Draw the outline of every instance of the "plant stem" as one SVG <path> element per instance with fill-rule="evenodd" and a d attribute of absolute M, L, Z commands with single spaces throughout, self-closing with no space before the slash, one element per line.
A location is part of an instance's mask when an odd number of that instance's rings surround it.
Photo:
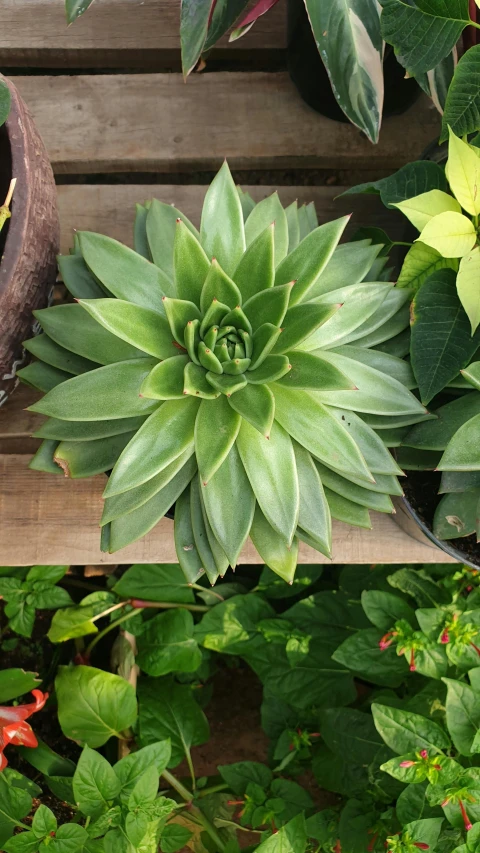
<path fill-rule="evenodd" d="M 187 763 L 192 781 L 192 789 L 195 796 L 196 792 L 196 782 L 194 769 L 190 751 L 189 749 L 186 749 L 185 752 Z"/>
<path fill-rule="evenodd" d="M 177 609 L 177 608 L 189 610 L 195 612 L 208 612 L 211 608 L 205 605 L 188 604 L 169 602 L 157 602 L 133 598 L 128 601 L 124 602 L 124 604 L 130 604 L 134 607 L 143 609 L 150 608 L 173 609 Z"/>
<path fill-rule="evenodd" d="M 17 178 L 12 178 L 7 195 L 5 199 L 4 203 L 0 208 L 0 232 L 8 218 L 10 218 L 11 214 L 9 208 L 13 195 L 16 183 Z"/>
<path fill-rule="evenodd" d="M 199 584 L 195 583 L 191 583 L 190 585 L 189 583 L 190 588 L 203 592 L 207 590 L 203 587 Z M 219 599 L 219 601 L 223 601 L 225 600 L 223 596 L 219 593 L 216 592 L 212 589 L 208 589 L 208 592 Z"/>
<path fill-rule="evenodd" d="M 189 811 L 198 821 L 203 827 L 217 847 L 220 853 L 224 853 L 225 846 L 216 829 L 197 806 L 192 804 L 193 794 L 166 769 L 161 775 L 189 806 Z"/>
<path fill-rule="evenodd" d="M 223 783 L 204 788 L 197 792 L 197 798 L 205 797 L 210 794 L 223 791 L 228 789 L 228 785 Z"/>
<path fill-rule="evenodd" d="M 110 607 L 93 617 L 92 617 L 91 621 L 93 622 L 97 621 L 102 618 L 119 609 L 124 607 L 131 602 L 127 601 L 122 601 Z"/>
<path fill-rule="evenodd" d="M 392 245 L 395 246 L 404 246 L 410 248 L 411 248 L 413 244 L 411 242 L 397 241 L 393 241 Z"/>
<path fill-rule="evenodd" d="M 86 657 L 90 656 L 93 649 L 104 636 L 124 622 L 141 612 L 142 608 L 137 608 L 123 615 L 108 625 L 108 626 L 98 633 L 87 647 L 85 651 L 85 655 Z M 122 604 L 126 604 L 129 602 L 125 602 Z"/>

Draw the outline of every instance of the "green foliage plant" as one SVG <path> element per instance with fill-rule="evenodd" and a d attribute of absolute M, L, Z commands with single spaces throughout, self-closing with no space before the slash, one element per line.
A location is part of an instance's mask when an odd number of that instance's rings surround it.
<path fill-rule="evenodd" d="M 382 439 L 382 429 L 423 420 L 427 413 L 410 389 L 414 383 L 410 369 L 397 357 L 395 344 L 408 325 L 408 290 L 395 289 L 383 272 L 387 261 L 370 239 L 338 245 L 349 217 L 318 225 L 313 205 L 283 207 L 276 193 L 256 204 L 249 195 L 235 186 L 226 162 L 206 192 L 199 231 L 174 207 L 155 200 L 137 208 L 134 251 L 106 236 L 79 231 L 72 254 L 58 259 L 64 282 L 76 302 L 34 312 L 45 333 L 25 344 L 38 360 L 18 373 L 21 379 L 47 393 L 29 409 L 49 417 L 35 434 L 45 440 L 30 467 L 76 478 L 108 472 L 102 521 L 102 549 L 113 553 L 145 535 L 175 503 L 175 544 L 180 565 L 191 582 L 206 572 L 212 584 L 236 563 L 249 535 L 263 560 L 285 580 L 293 580 L 300 539 L 330 557 L 332 517 L 362 527 L 370 527 L 369 509 L 392 512 L 390 495 L 402 492 L 396 476 L 402 473 Z"/>

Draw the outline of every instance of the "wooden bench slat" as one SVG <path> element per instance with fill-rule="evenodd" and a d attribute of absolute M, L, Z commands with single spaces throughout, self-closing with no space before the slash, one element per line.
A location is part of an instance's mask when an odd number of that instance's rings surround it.
<path fill-rule="evenodd" d="M 35 117 L 56 173 L 149 172 L 170 172 L 217 169 L 226 156 L 234 169 L 326 168 L 331 169 L 395 169 L 422 153 L 427 144 L 438 136 L 440 118 L 425 95 L 405 114 L 384 121 L 380 143 L 375 147 L 352 125 L 332 121 L 317 114 L 300 99 L 286 72 L 218 72 L 193 75 L 185 85 L 180 74 L 157 74 L 54 76 L 20 76 L 13 78 Z"/>
<path fill-rule="evenodd" d="M 139 68 L 160 67 L 166 53 L 179 59 L 179 30 L 180 0 L 96 0 L 94 7 L 71 26 L 67 27 L 63 0 L 2 0 L 0 7 L 0 27 L 2 47 L 2 66 L 7 67 L 70 67 Z M 228 45 L 226 38 L 220 43 L 233 58 L 240 52 L 281 49 L 286 45 L 286 13 L 284 0 L 267 15 L 260 19 L 245 37 Z"/>
<path fill-rule="evenodd" d="M 74 481 L 28 469 L 29 456 L 4 454 L 0 459 L 0 519 L 0 550 L 4 565 L 118 563 L 143 562 L 177 562 L 173 539 L 173 523 L 165 518 L 142 540 L 112 555 L 102 553 L 99 548 L 99 530 L 98 523 L 102 509 L 101 495 L 105 480 L 102 476 Z M 445 553 L 427 543 L 424 545 L 406 536 L 389 516 L 372 513 L 373 531 L 360 530 L 338 522 L 334 523 L 333 563 L 356 563 L 453 562 Z M 330 561 L 301 542 L 299 563 L 326 563 Z M 262 561 L 249 541 L 239 558 L 239 563 L 254 564 Z"/>

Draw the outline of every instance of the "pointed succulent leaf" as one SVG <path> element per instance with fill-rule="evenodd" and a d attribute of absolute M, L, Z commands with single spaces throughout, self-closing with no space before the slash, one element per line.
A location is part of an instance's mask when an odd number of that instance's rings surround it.
<path fill-rule="evenodd" d="M 249 193 L 245 191 L 239 186 L 237 185 L 236 189 L 239 197 L 242 209 L 244 221 L 245 221 L 255 206 L 255 202 Z M 229 5 L 226 3 L 216 3 L 216 12 L 222 7 L 225 8 Z M 213 20 L 210 32 L 213 38 L 213 32 L 215 28 Z M 245 5 L 248 0 L 238 0 Z M 228 28 L 228 27 L 222 33 L 224 35 Z M 216 38 L 214 40 L 210 46 L 212 46 Z M 236 11 L 234 17 L 236 17 Z"/>
<path fill-rule="evenodd" d="M 112 469 L 121 453 L 136 433 L 132 431 L 110 437 L 105 437 L 93 440 L 80 442 L 74 441 L 61 441 L 54 453 L 54 460 L 62 469 L 66 477 L 73 478 L 83 478 L 106 472 Z"/>
<path fill-rule="evenodd" d="M 191 300 L 199 307 L 202 289 L 210 268 L 210 263 L 203 249 L 195 236 L 182 220 L 177 220 L 175 233 L 174 248 L 174 279 L 176 296 L 180 299 Z"/>
<path fill-rule="evenodd" d="M 203 207 L 201 221 L 201 243 L 206 253 L 209 258 L 217 258 L 218 262 L 228 275 L 233 274 L 246 247 L 243 214 L 239 197 L 228 166 L 225 162 L 211 184 L 206 194 Z"/>
<path fill-rule="evenodd" d="M 393 512 L 393 505 L 388 495 L 383 494 L 353 483 L 331 469 L 316 460 L 315 465 L 324 487 L 353 502 L 372 510 L 389 513 Z"/>
<path fill-rule="evenodd" d="M 318 298 L 319 303 L 325 305 L 341 305 L 328 322 L 321 326 L 304 341 L 299 345 L 299 349 L 310 351 L 320 348 L 325 349 L 345 343 L 353 338 L 353 333 L 382 306 L 394 286 L 390 283 L 362 283 L 330 292 Z"/>
<path fill-rule="evenodd" d="M 323 488 L 328 502 L 332 518 L 343 522 L 347 524 L 365 529 L 371 529 L 372 526 L 368 509 L 334 492 L 326 487 Z"/>
<path fill-rule="evenodd" d="M 274 347 L 274 353 L 285 353 L 294 349 L 306 340 L 338 311 L 340 304 L 328 304 L 302 303 L 289 308 L 282 322 L 282 334 Z"/>
<path fill-rule="evenodd" d="M 167 358 L 174 355 L 176 350 L 170 328 L 164 316 L 153 310 L 119 299 L 97 299 L 93 300 L 78 300 L 81 307 L 90 314 L 92 318 L 103 326 L 108 331 L 135 347 L 157 358 Z"/>
<path fill-rule="evenodd" d="M 63 281 L 67 289 L 72 296 L 77 299 L 81 298 L 88 299 L 105 297 L 109 292 L 100 285 L 95 279 L 86 264 L 82 256 L 74 254 L 75 255 L 59 255 L 57 259 L 60 273 Z"/>
<path fill-rule="evenodd" d="M 152 261 L 152 258 L 148 242 L 146 227 L 148 208 L 146 204 L 143 205 L 136 203 L 136 212 L 134 224 L 134 248 L 136 252 L 149 261 Z M 84 298 L 89 298 L 85 296 Z"/>
<path fill-rule="evenodd" d="M 253 543 L 261 558 L 268 567 L 288 583 L 292 583 L 294 577 L 298 553 L 298 540 L 294 539 L 290 548 L 285 544 L 270 525 L 257 505 L 251 527 L 250 535 Z"/>
<path fill-rule="evenodd" d="M 364 420 L 353 412 L 340 408 L 330 407 L 329 411 L 350 434 L 361 451 L 369 469 L 373 472 L 376 478 L 377 474 L 398 476 L 403 473 L 386 447 L 379 436 L 375 432 Z"/>
<path fill-rule="evenodd" d="M 180 346 L 184 347 L 184 332 L 188 323 L 196 320 L 200 321 L 202 316 L 198 307 L 192 301 L 173 298 L 164 297 L 163 303 L 168 323 L 172 334 Z"/>
<path fill-rule="evenodd" d="M 217 573 L 222 579 L 229 567 L 229 560 L 217 539 L 216 539 L 208 519 L 205 506 L 203 499 L 203 489 L 200 488 L 201 484 L 197 477 L 197 482 L 199 482 L 200 501 L 205 529 L 211 552 L 213 556 Z"/>
<path fill-rule="evenodd" d="M 215 558 L 210 546 L 201 495 L 201 486 L 198 477 L 194 477 L 191 482 L 190 487 L 190 500 L 191 522 L 195 545 L 201 564 L 208 578 L 209 582 L 213 585 L 216 581 L 219 574 Z"/>
<path fill-rule="evenodd" d="M 368 482 L 374 480 L 357 445 L 346 430 L 331 413 L 327 407 L 316 401 L 314 397 L 306 392 L 288 389 L 276 383 L 271 387 L 275 397 L 275 418 L 294 439 L 312 454 L 329 465 L 333 465 L 338 470 L 358 477 Z"/>
<path fill-rule="evenodd" d="M 207 372 L 206 375 L 207 382 L 211 385 L 214 390 L 229 397 L 246 386 L 247 381 L 244 375 L 235 376 L 226 374 L 220 375 L 211 372 Z"/>
<path fill-rule="evenodd" d="M 311 537 L 315 540 L 317 549 L 327 557 L 331 558 L 332 532 L 330 510 L 324 491 L 323 485 L 317 468 L 310 454 L 297 442 L 293 442 L 299 485 L 299 493 L 300 501 L 299 506 L 298 525 Z"/>
<path fill-rule="evenodd" d="M 349 220 L 349 216 L 341 218 L 318 227 L 306 236 L 292 253 L 287 256 L 277 269 L 276 273 L 275 284 L 281 285 L 295 280 L 295 284 L 289 305 L 294 305 L 303 300 L 326 266 L 332 255 Z"/>
<path fill-rule="evenodd" d="M 365 246 L 362 241 L 357 241 L 338 245 L 328 263 L 308 293 L 308 299 L 311 301 L 324 294 L 338 289 L 346 284 L 351 286 L 359 283 L 365 279 L 382 248 L 382 245 L 371 245 L 369 240 Z"/>
<path fill-rule="evenodd" d="M 147 419 L 120 457 L 109 479 L 104 494 L 105 498 L 120 493 L 140 485 L 161 471 L 193 443 L 195 418 L 200 404 L 197 400 L 188 397 L 181 400 L 170 400 L 160 405 L 159 409 Z"/>
<path fill-rule="evenodd" d="M 236 359 L 223 363 L 223 372 L 228 375 L 232 375 L 235 376 L 243 374 L 249 367 L 251 362 L 250 358 L 236 358 Z"/>
<path fill-rule="evenodd" d="M 181 0 L 180 34 L 182 70 L 185 79 L 195 67 L 201 56 L 207 36 L 209 26 L 215 4 L 214 0 Z"/>
<path fill-rule="evenodd" d="M 17 371 L 17 375 L 21 380 L 24 383 L 46 393 L 72 377 L 73 375 L 41 362 L 34 362 Z"/>
<path fill-rule="evenodd" d="M 253 331 L 256 331 L 259 327 L 265 323 L 271 323 L 276 326 L 280 326 L 287 311 L 293 286 L 293 282 L 289 282 L 288 284 L 277 286 L 258 292 L 253 296 L 244 304 L 243 308 L 252 326 Z"/>
<path fill-rule="evenodd" d="M 196 469 L 196 463 L 193 455 L 188 461 L 167 484 L 137 508 L 105 525 L 102 530 L 110 529 L 109 546 L 109 552 L 113 553 L 136 541 L 148 533 L 153 528 L 180 497 L 188 485 Z"/>
<path fill-rule="evenodd" d="M 195 365 L 199 365 L 200 363 L 197 352 L 197 350 L 200 340 L 200 330 L 201 326 L 199 320 L 192 320 L 187 323 L 184 332 L 184 343 L 191 360 Z"/>
<path fill-rule="evenodd" d="M 238 331 L 242 330 L 252 335 L 252 326 L 248 318 L 245 313 L 239 305 L 237 306 L 228 312 L 222 320 L 222 326 L 233 326 Z"/>
<path fill-rule="evenodd" d="M 285 376 L 278 380 L 281 384 L 291 388 L 302 389 L 330 390 L 334 391 L 345 390 L 354 390 L 356 386 L 341 370 L 324 358 L 322 353 L 318 350 L 315 354 L 299 351 L 285 353 L 292 368 Z"/>
<path fill-rule="evenodd" d="M 73 375 L 79 375 L 100 366 L 89 359 L 77 355 L 71 351 L 64 348 L 57 344 L 45 334 L 41 334 L 23 343 L 23 346 L 37 358 L 43 362 Z"/>
<path fill-rule="evenodd" d="M 437 467 L 441 471 L 480 471 L 480 415 L 475 415 L 458 429 L 448 444 Z"/>
<path fill-rule="evenodd" d="M 270 389 L 265 385 L 255 385 L 249 384 L 227 399 L 230 405 L 241 417 L 247 421 L 265 437 L 269 436 L 274 417 L 275 407 L 275 402 L 274 397 Z"/>
<path fill-rule="evenodd" d="M 213 372 L 214 374 L 221 375 L 223 372 L 222 362 L 220 362 L 216 355 L 207 347 L 203 341 L 200 341 L 197 349 L 197 353 L 200 363 L 205 370 Z"/>
<path fill-rule="evenodd" d="M 287 219 L 287 223 L 289 236 L 288 251 L 291 252 L 296 248 L 300 241 L 300 231 L 298 217 L 298 206 L 297 199 L 284 209 Z"/>
<path fill-rule="evenodd" d="M 259 367 L 253 370 L 247 371 L 246 378 L 249 383 L 256 384 L 265 384 L 279 379 L 285 375 L 291 368 L 288 357 L 284 355 L 274 355 L 270 354 L 263 359 Z"/>
<path fill-rule="evenodd" d="M 79 355 L 103 365 L 111 364 L 140 357 L 147 354 L 125 342 L 105 329 L 85 311 L 82 306 L 75 304 L 65 304 L 51 308 L 41 309 L 33 312 L 45 332 L 59 345 Z"/>
<path fill-rule="evenodd" d="M 173 263 L 175 238 L 177 222 L 180 219 L 194 236 L 199 237 L 198 232 L 187 218 L 181 212 L 171 205 L 153 199 L 148 210 L 146 224 L 146 229 L 150 252 L 154 263 L 162 273 L 162 278 L 169 283 L 163 288 L 166 295 L 174 295 L 172 284 L 174 276 Z"/>
<path fill-rule="evenodd" d="M 230 561 L 230 565 L 235 566 L 244 543 L 250 531 L 255 505 L 255 498 L 235 443 L 225 460 L 205 487 L 203 487 L 202 495 L 208 519 L 215 536 Z"/>
<path fill-rule="evenodd" d="M 244 303 L 258 292 L 273 286 L 275 278 L 274 247 L 275 231 L 273 223 L 256 237 L 243 254 L 233 276 L 242 296 Z"/>
<path fill-rule="evenodd" d="M 162 400 L 177 399 L 183 399 L 184 395 L 184 371 L 186 366 L 189 362 L 188 355 L 183 356 L 179 355 L 166 359 L 155 366 L 143 382 L 140 391 L 141 396 L 150 399 Z"/>
<path fill-rule="evenodd" d="M 81 442 L 118 435 L 127 432 L 137 430 L 146 418 L 146 416 L 116 419 L 109 421 L 90 421 L 86 422 L 76 421 L 67 421 L 54 418 L 50 418 L 34 433 L 34 437 L 53 439 L 64 441 L 76 441 Z"/>
<path fill-rule="evenodd" d="M 279 199 L 277 191 L 272 194 L 272 195 L 258 203 L 250 214 L 245 224 L 245 234 L 247 247 L 251 246 L 256 238 L 262 234 L 269 225 L 274 224 L 274 263 L 276 268 L 286 256 L 288 251 L 288 225 L 285 211 Z"/>
<path fill-rule="evenodd" d="M 174 532 L 175 546 L 180 566 L 186 578 L 188 583 L 195 583 L 204 572 L 204 568 L 196 546 L 192 523 L 192 519 L 190 495 L 190 488 L 186 488 L 176 501 L 175 510 Z"/>
<path fill-rule="evenodd" d="M 31 406 L 29 410 L 66 420 L 77 421 L 91 421 L 130 417 L 150 413 L 158 407 L 158 402 L 141 399 L 139 395 L 141 384 L 156 362 L 152 359 L 138 359 L 105 366 L 73 378 L 49 392 L 39 401 Z"/>
<path fill-rule="evenodd" d="M 128 247 L 109 237 L 85 231 L 78 234 L 82 255 L 88 267 L 106 288 L 118 298 L 163 313 L 162 298 L 166 292 L 171 292 L 171 285 L 168 278 L 153 264 Z"/>
<path fill-rule="evenodd" d="M 252 354 L 250 370 L 256 370 L 272 350 L 282 330 L 270 323 L 265 323 L 257 329 L 253 335 L 252 342 Z"/>
<path fill-rule="evenodd" d="M 205 369 L 189 361 L 184 370 L 184 393 L 203 399 L 207 399 L 212 400 L 217 398 L 221 392 L 219 390 L 215 390 L 207 380 Z"/>
<path fill-rule="evenodd" d="M 290 436 L 279 424 L 274 421 L 269 437 L 265 437 L 246 421 L 242 420 L 237 442 L 239 453 L 257 501 L 266 519 L 289 547 L 296 529 L 299 506 L 299 491 L 294 452 Z"/>
<path fill-rule="evenodd" d="M 227 456 L 237 437 L 241 421 L 241 417 L 229 404 L 227 397 L 223 394 L 214 401 L 202 401 L 199 408 L 195 423 L 195 449 L 200 475 L 204 485 L 210 480 Z"/>
<path fill-rule="evenodd" d="M 214 299 L 221 303 L 226 305 L 231 309 L 238 305 L 241 305 L 242 300 L 240 292 L 237 286 L 232 280 L 224 271 L 214 256 L 201 292 L 200 303 L 201 310 L 204 314 L 211 305 Z"/>

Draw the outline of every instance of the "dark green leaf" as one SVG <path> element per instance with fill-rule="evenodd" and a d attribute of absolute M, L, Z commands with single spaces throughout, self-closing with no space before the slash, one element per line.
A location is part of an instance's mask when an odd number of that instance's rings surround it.
<path fill-rule="evenodd" d="M 379 645 L 383 633 L 374 628 L 370 628 L 359 631 L 345 640 L 333 654 L 333 659 L 376 684 L 392 687 L 398 687 L 407 675 L 408 668 L 404 659 L 396 655 L 396 651 L 394 647 L 387 648 L 382 650 Z"/>
<path fill-rule="evenodd" d="M 72 23 L 89 8 L 93 0 L 65 0 L 65 7 L 67 18 L 68 25 Z"/>
<path fill-rule="evenodd" d="M 194 672 L 201 663 L 202 655 L 193 637 L 194 624 L 192 614 L 183 608 L 162 613 L 149 620 L 137 641 L 138 648 L 137 663 L 147 674 L 154 676 L 162 676 L 174 671 L 189 672 Z"/>
<path fill-rule="evenodd" d="M 175 853 L 185 847 L 192 836 L 192 832 L 187 827 L 174 824 L 170 824 L 163 829 L 160 842 L 160 848 L 163 853 Z"/>
<path fill-rule="evenodd" d="M 56 680 L 56 689 L 58 701 L 58 718 L 63 731 L 66 736 L 92 747 L 102 746 L 112 736 L 118 737 L 135 722 L 137 715 L 137 706 L 134 688 L 121 677 L 89 666 L 80 665 L 75 667 L 60 667 Z"/>
<path fill-rule="evenodd" d="M 342 194 L 347 195 L 360 193 L 379 194 L 384 205 L 390 206 L 433 189 L 439 189 L 448 192 L 448 185 L 444 170 L 437 164 L 431 161 L 422 160 L 410 163 L 404 166 L 392 175 L 374 182 L 356 185 Z M 392 0 L 395 4 L 398 0 Z"/>
<path fill-rule="evenodd" d="M 479 129 L 480 123 L 480 74 L 479 70 L 480 56 L 480 45 L 476 44 L 470 47 L 461 58 L 455 71 L 453 79 L 448 91 L 442 122 L 442 132 L 440 142 L 448 139 L 448 126 L 460 138 Z"/>
<path fill-rule="evenodd" d="M 186 582 L 183 574 L 177 564 L 137 564 L 130 567 L 115 584 L 113 591 L 123 598 L 136 598 L 154 601 L 162 601 L 180 603 L 194 603 L 194 594 Z"/>
<path fill-rule="evenodd" d="M 473 742 L 480 728 L 480 704 L 478 700 L 478 696 L 472 688 L 463 682 L 449 678 L 442 679 L 447 684 L 446 720 L 448 729 L 457 750 L 464 756 L 471 756 Z"/>
<path fill-rule="evenodd" d="M 139 686 L 139 735 L 141 744 L 146 745 L 170 737 L 172 750 L 169 766 L 176 767 L 189 752 L 191 747 L 205 743 L 209 736 L 208 722 L 196 701 L 190 687 L 185 685 L 175 684 L 169 679 L 151 679 L 141 679 Z"/>
<path fill-rule="evenodd" d="M 83 814 L 96 818 L 104 811 L 108 809 L 110 805 L 109 801 L 114 800 L 120 792 L 121 784 L 109 762 L 98 752 L 85 745 L 78 762 L 73 779 L 73 789 L 76 803 Z"/>
<path fill-rule="evenodd" d="M 19 668 L 8 668 L 0 671 L 0 704 L 19 697 L 37 687 L 38 688 L 41 682 L 38 678 L 36 672 L 29 672 Z"/>
<path fill-rule="evenodd" d="M 396 708 L 374 703 L 371 707 L 376 728 L 387 744 L 393 751 L 400 755 L 413 751 L 418 751 L 422 749 L 433 750 L 434 754 L 450 748 L 450 739 L 444 730 L 434 722 L 420 715 Z"/>

